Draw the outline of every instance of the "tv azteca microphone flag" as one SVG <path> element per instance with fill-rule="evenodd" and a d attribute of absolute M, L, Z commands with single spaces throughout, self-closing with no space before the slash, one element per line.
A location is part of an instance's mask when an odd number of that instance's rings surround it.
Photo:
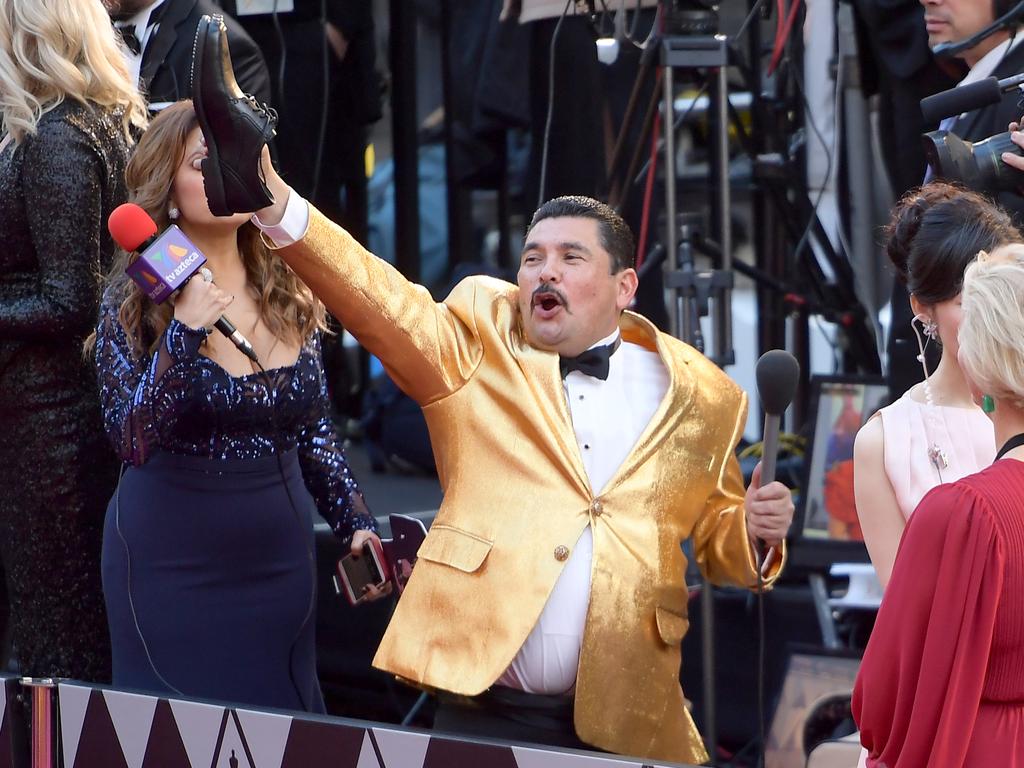
<path fill-rule="evenodd" d="M 206 261 L 205 257 L 177 226 L 171 225 L 147 248 L 139 255 L 138 259 L 127 268 L 127 273 L 155 303 L 161 303 L 184 284 Z"/>

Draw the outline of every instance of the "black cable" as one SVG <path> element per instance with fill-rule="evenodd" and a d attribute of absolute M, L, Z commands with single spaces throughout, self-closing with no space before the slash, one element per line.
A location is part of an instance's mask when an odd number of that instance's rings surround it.
<path fill-rule="evenodd" d="M 160 672 L 154 662 L 139 621 L 133 598 L 131 578 L 131 554 L 129 545 L 120 525 L 120 511 L 119 500 L 121 483 L 127 465 L 122 462 L 114 498 L 115 508 L 115 527 L 118 535 L 125 549 L 126 557 L 126 583 L 128 602 L 132 620 L 149 665 L 154 674 L 161 683 L 173 693 L 179 696 L 185 696 L 182 692 L 166 680 Z"/>
<path fill-rule="evenodd" d="M 545 193 L 550 135 L 551 126 L 553 117 L 554 99 L 555 55 L 557 37 L 573 0 L 567 0 L 564 9 L 557 22 L 551 38 L 549 53 L 548 106 L 544 132 L 537 207 L 539 208 L 545 201 Z"/>
<path fill-rule="evenodd" d="M 327 35 L 327 9 L 326 0 L 321 0 L 321 24 L 323 35 L 323 65 L 322 104 L 320 125 L 310 195 L 310 199 L 314 204 L 317 200 L 321 169 L 325 149 L 326 135 L 329 107 L 330 85 L 330 70 L 329 47 Z"/>
<path fill-rule="evenodd" d="M 306 535 L 306 526 L 292 496 L 284 469 L 280 451 L 275 450 L 274 455 L 283 487 L 298 525 L 306 540 L 307 560 L 310 568 L 311 580 L 310 596 L 306 613 L 289 646 L 288 663 L 288 674 L 301 706 L 305 711 L 314 711 L 304 700 L 301 688 L 295 678 L 293 664 L 295 649 L 315 610 L 317 590 L 317 577 L 316 560 L 311 541 L 313 534 Z M 267 395 L 271 402 L 271 422 L 275 429 L 279 429 L 278 420 L 276 390 L 267 371 L 256 358 L 253 363 L 267 390 Z"/>
<path fill-rule="evenodd" d="M 286 101 L 284 90 L 287 56 L 287 50 L 286 41 L 280 20 L 278 7 L 280 0 L 274 0 L 272 11 L 272 22 L 278 39 L 281 56 L 278 69 L 278 97 L 280 101 L 279 109 L 279 113 L 284 114 L 286 110 Z"/>
<path fill-rule="evenodd" d="M 675 120 L 672 127 L 673 132 L 679 131 L 678 130 L 695 107 L 699 99 L 705 94 L 709 87 L 709 80 L 705 80 L 695 95 L 693 96 L 690 104 L 680 117 Z M 649 156 L 631 183 L 635 186 L 643 180 L 650 169 L 651 161 Z M 663 153 L 664 147 L 664 137 L 659 140 L 658 154 Z"/>
<path fill-rule="evenodd" d="M 766 0 L 757 0 L 742 23 L 738 31 L 731 38 L 736 39 L 742 37 L 748 27 L 764 4 Z"/>

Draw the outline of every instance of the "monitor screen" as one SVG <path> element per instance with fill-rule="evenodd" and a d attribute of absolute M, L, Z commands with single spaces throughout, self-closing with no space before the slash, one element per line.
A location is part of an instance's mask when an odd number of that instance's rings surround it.
<path fill-rule="evenodd" d="M 846 376 L 816 376 L 811 378 L 811 416 L 813 425 L 805 456 L 804 477 L 796 525 L 793 555 L 795 561 L 809 565 L 827 566 L 833 562 L 862 562 L 868 559 L 854 501 L 853 470 L 854 440 L 859 429 L 876 411 L 888 403 L 888 388 L 883 379 Z"/>

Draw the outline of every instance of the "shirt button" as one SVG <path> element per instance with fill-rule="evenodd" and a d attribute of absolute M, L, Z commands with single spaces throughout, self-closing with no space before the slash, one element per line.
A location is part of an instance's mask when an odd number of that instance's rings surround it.
<path fill-rule="evenodd" d="M 567 559 L 569 555 L 569 548 L 563 545 L 560 545 L 555 548 L 554 552 L 554 556 L 557 561 L 563 562 Z"/>
<path fill-rule="evenodd" d="M 603 505 L 599 498 L 592 501 L 590 506 L 590 510 L 594 516 L 600 516 L 603 512 Z"/>

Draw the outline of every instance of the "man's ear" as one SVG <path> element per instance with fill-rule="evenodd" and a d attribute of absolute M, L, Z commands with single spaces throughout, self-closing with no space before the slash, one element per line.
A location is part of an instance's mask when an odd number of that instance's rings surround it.
<path fill-rule="evenodd" d="M 618 285 L 617 299 L 616 303 L 619 310 L 623 310 L 630 305 L 636 293 L 638 286 L 638 276 L 635 269 L 628 268 L 621 271 L 616 277 Z"/>

